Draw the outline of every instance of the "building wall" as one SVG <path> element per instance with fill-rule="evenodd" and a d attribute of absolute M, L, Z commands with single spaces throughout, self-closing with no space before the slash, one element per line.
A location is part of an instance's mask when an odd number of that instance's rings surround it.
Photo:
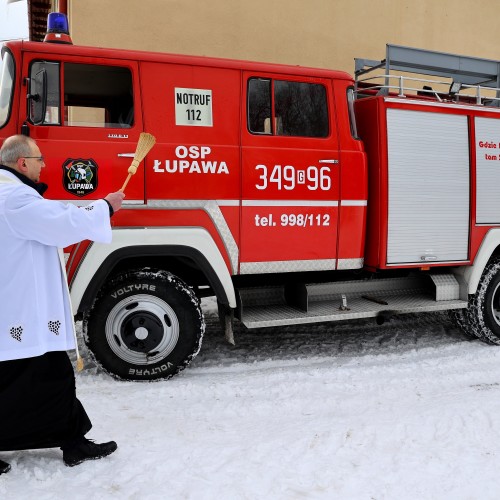
<path fill-rule="evenodd" d="M 254 0 L 108 0 L 68 0 L 71 33 L 75 44 L 234 58 L 338 69 L 353 73 L 353 57 L 381 59 L 385 56 L 385 44 L 389 43 L 500 60 L 500 45 L 498 41 L 497 0 L 482 0 L 473 4 L 462 0 Z"/>

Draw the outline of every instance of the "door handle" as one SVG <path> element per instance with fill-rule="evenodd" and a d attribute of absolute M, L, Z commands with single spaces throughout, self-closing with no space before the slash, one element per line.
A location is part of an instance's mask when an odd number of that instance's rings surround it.
<path fill-rule="evenodd" d="M 339 160 L 337 159 L 321 159 L 320 158 L 319 163 L 336 164 L 339 164 Z"/>
<path fill-rule="evenodd" d="M 133 158 L 135 155 L 135 153 L 118 153 L 117 155 L 118 157 L 122 157 Z"/>

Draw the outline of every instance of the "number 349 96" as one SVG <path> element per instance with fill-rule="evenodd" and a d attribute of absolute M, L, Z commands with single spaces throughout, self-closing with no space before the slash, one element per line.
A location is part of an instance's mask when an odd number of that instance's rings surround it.
<path fill-rule="evenodd" d="M 259 182 L 254 186 L 261 191 L 274 186 L 279 190 L 292 190 L 299 185 L 305 185 L 310 191 L 319 190 L 331 190 L 330 167 L 322 167 L 310 166 L 305 169 L 298 169 L 289 165 L 285 166 L 277 165 L 271 168 L 261 164 L 255 167 L 259 175 Z"/>

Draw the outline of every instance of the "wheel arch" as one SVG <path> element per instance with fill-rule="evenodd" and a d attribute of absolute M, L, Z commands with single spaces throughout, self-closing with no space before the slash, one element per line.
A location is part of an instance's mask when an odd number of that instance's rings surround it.
<path fill-rule="evenodd" d="M 483 240 L 472 265 L 466 267 L 464 266 L 456 269 L 455 274 L 462 279 L 465 285 L 464 289 L 468 295 L 472 295 L 476 293 L 480 280 L 485 268 L 493 257 L 500 256 L 500 228 L 489 230 Z"/>
<path fill-rule="evenodd" d="M 230 273 L 220 252 L 208 233 L 203 228 L 192 228 L 188 230 L 183 228 L 172 231 L 163 231 L 155 229 L 143 229 L 139 235 L 139 230 L 114 230 L 112 245 L 92 244 L 83 257 L 70 285 L 71 296 L 74 314 L 82 313 L 91 307 L 99 291 L 109 277 L 115 274 L 121 269 L 130 269 L 153 264 L 155 260 L 166 262 L 170 259 L 188 259 L 204 276 L 220 302 L 232 308 L 236 307 L 236 299 Z M 133 232 L 133 239 L 126 233 Z M 179 237 L 179 233 L 184 233 L 185 238 Z M 164 269 L 174 273 L 175 269 Z M 144 242 L 140 244 L 134 242 Z"/>

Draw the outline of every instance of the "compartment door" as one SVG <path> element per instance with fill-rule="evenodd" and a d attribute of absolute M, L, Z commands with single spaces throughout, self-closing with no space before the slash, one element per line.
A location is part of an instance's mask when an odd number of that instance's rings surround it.
<path fill-rule="evenodd" d="M 468 261 L 470 193 L 470 166 L 468 121 L 466 116 L 398 109 L 387 109 L 388 160 L 388 213 L 387 264 L 401 264 Z"/>

